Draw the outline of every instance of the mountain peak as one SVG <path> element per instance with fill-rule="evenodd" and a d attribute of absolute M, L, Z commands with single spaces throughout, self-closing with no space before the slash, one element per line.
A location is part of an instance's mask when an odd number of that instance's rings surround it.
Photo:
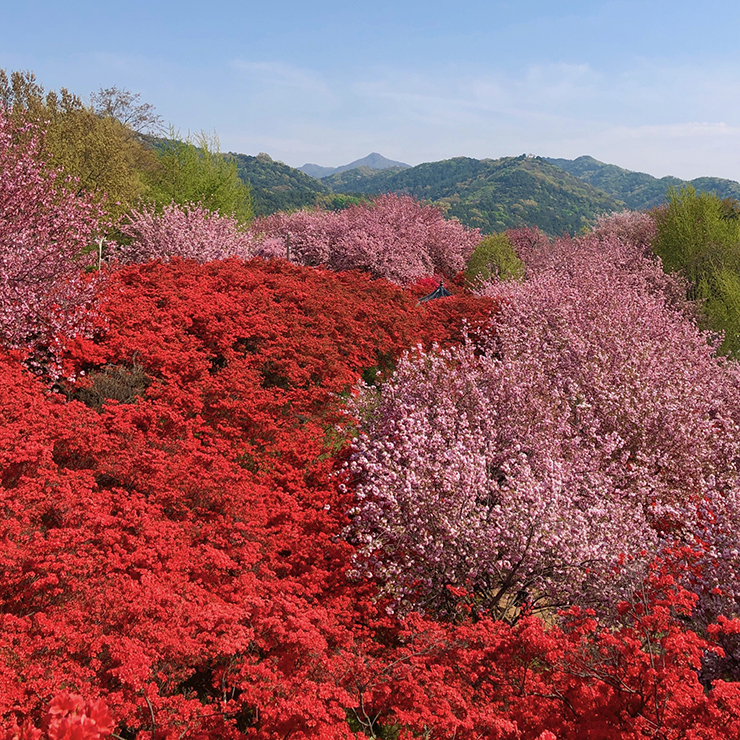
<path fill-rule="evenodd" d="M 307 163 L 297 169 L 308 175 L 318 179 L 360 167 L 367 167 L 372 170 L 382 170 L 392 168 L 400 168 L 405 169 L 410 168 L 410 165 L 400 162 L 388 159 L 377 152 L 373 152 L 363 158 L 356 160 L 348 164 L 337 167 L 326 167 L 311 163 Z"/>

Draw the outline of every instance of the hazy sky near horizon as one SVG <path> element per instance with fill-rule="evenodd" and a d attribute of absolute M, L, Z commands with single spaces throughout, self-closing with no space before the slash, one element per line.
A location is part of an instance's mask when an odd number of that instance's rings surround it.
<path fill-rule="evenodd" d="M 673 175 L 688 179 L 704 175 L 740 179 L 740 3 L 712 0 L 697 3 L 663 0 L 526 0 L 475 2 L 459 7 L 436 0 L 314 1 L 175 3 L 135 0 L 116 4 L 85 0 L 4 0 L 0 17 L 0 68 L 32 70 L 47 89 L 65 87 L 85 97 L 98 88 L 116 85 L 136 92 L 181 133 L 216 130 L 223 150 L 254 154 L 262 151 L 295 167 L 310 162 L 336 167 L 375 151 L 410 164 L 462 156 L 495 158 L 525 153 L 570 159 L 587 153 L 601 160 L 658 176 Z"/>

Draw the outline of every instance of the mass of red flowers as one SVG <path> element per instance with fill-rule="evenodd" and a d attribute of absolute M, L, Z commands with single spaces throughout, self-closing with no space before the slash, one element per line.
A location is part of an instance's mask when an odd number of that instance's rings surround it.
<path fill-rule="evenodd" d="M 400 352 L 416 343 L 449 342 L 488 320 L 494 301 L 463 296 L 430 306 L 417 306 L 418 294 L 358 273 L 338 274 L 276 262 L 174 262 L 122 268 L 110 276 L 93 337 L 70 344 L 63 371 L 74 380 L 53 394 L 10 355 L 3 357 L 0 384 L 2 499 L 2 547 L 0 700 L 5 718 L 40 717 L 55 692 L 66 688 L 91 699 L 104 697 L 123 734 L 151 731 L 238 737 L 250 731 L 264 733 L 348 727 L 344 710 L 352 707 L 351 663 L 364 653 L 376 610 L 370 587 L 350 584 L 344 575 L 352 548 L 340 537 L 349 504 L 332 473 L 348 442 L 336 425 L 344 420 L 342 400 L 363 372 L 372 381 L 389 372 Z"/>
<path fill-rule="evenodd" d="M 406 290 L 359 273 L 333 273 L 277 261 L 173 262 L 124 267 L 109 276 L 95 333 L 70 344 L 63 371 L 70 380 L 53 394 L 12 355 L 3 356 L 0 375 L 2 539 L 0 597 L 0 710 L 10 738 L 153 737 L 220 738 L 415 737 L 581 738 L 727 737 L 740 732 L 740 694 L 736 684 L 716 680 L 709 692 L 699 679 L 702 655 L 717 648 L 711 634 L 700 636 L 685 627 L 693 596 L 678 586 L 678 568 L 652 572 L 630 603 L 623 603 L 619 627 L 605 627 L 587 613 L 575 610 L 560 623 L 550 625 L 525 611 L 513 623 L 470 614 L 463 590 L 450 594 L 461 605 L 456 619 L 441 621 L 415 613 L 402 619 L 389 613 L 372 579 L 348 580 L 354 548 L 344 537 L 353 496 L 339 474 L 350 442 L 343 407 L 359 376 L 381 383 L 406 347 L 455 344 L 483 329 L 497 310 L 495 300 L 463 295 L 418 305 L 421 289 Z M 718 632 L 735 633 L 740 626 L 731 621 L 717 625 Z"/>
<path fill-rule="evenodd" d="M 33 174 L 34 188 L 0 187 L 0 237 L 6 283 L 0 320 L 5 341 L 0 358 L 0 735 L 9 740 L 137 740 L 411 738 L 526 740 L 740 739 L 736 561 L 738 377 L 733 365 L 721 362 L 690 321 L 675 286 L 644 253 L 650 229 L 645 219 L 624 215 L 581 240 L 549 241 L 535 232 L 510 235 L 531 273 L 522 285 L 492 284 L 476 295 L 451 281 L 452 297 L 420 303 L 437 284 L 429 273 L 453 269 L 419 257 L 419 272 L 391 282 L 377 270 L 349 270 L 330 259 L 312 264 L 220 254 L 193 260 L 182 213 L 156 220 L 156 245 L 167 238 L 167 218 L 178 222 L 179 249 L 105 267 L 92 282 L 69 259 L 50 272 L 27 257 L 48 244 L 46 225 L 60 201 L 55 239 L 72 256 L 97 227 L 32 155 L 6 147 L 0 166 Z M 333 249 L 354 239 L 371 253 L 385 238 L 379 206 L 401 214 L 389 248 L 395 259 L 416 247 L 430 254 L 438 231 L 465 237 L 455 259 L 468 252 L 472 236 L 417 204 L 392 200 L 348 215 Z M 199 236 L 233 232 L 193 208 Z M 286 217 L 276 225 L 303 223 L 306 241 L 315 225 L 309 217 Z M 34 306 L 55 315 L 40 330 Z M 663 336 L 684 344 L 683 355 L 662 344 Z M 625 512 L 640 513 L 640 527 L 630 526 Z M 78 285 L 80 301 L 64 298 Z"/>

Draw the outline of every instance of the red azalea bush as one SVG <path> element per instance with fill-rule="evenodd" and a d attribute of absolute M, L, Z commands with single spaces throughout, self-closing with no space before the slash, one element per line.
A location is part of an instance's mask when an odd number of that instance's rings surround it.
<path fill-rule="evenodd" d="M 514 625 L 486 618 L 453 626 L 409 616 L 403 625 L 394 663 L 389 660 L 380 671 L 364 676 L 363 689 L 371 688 L 363 698 L 364 717 L 377 719 L 373 727 L 366 720 L 363 729 L 370 734 L 399 721 L 417 736 L 431 730 L 440 737 L 578 740 L 582 738 L 633 740 L 640 738 L 716 738 L 740 736 L 740 694 L 737 684 L 717 681 L 709 692 L 698 680 L 698 668 L 705 653 L 719 648 L 685 628 L 695 597 L 675 583 L 675 574 L 657 564 L 633 598 L 619 604 L 619 623 L 606 628 L 588 611 L 573 609 L 563 614 L 559 625 L 549 626 L 525 611 Z M 718 624 L 715 631 L 732 632 L 740 628 L 737 621 Z"/>
<path fill-rule="evenodd" d="M 11 358 L 3 358 L 0 386 L 2 498 L 0 610 L 0 704 L 3 715 L 37 716 L 61 685 L 92 699 L 103 695 L 124 736 L 150 731 L 240 737 L 245 733 L 347 734 L 345 709 L 355 702 L 342 675 L 371 629 L 361 624 L 374 609 L 368 600 L 372 588 L 348 585 L 345 573 L 351 548 L 340 538 L 349 504 L 330 474 L 345 441 L 334 425 L 340 419 L 341 399 L 364 369 L 370 378 L 389 369 L 402 350 L 417 341 L 446 341 L 461 332 L 465 315 L 471 325 L 488 321 L 493 301 L 461 296 L 428 308 L 395 286 L 358 274 L 336 274 L 277 262 L 223 262 L 204 265 L 176 260 L 121 269 L 110 276 L 97 335 L 69 348 L 66 373 L 88 379 L 66 389 L 69 399 L 49 393 Z"/>

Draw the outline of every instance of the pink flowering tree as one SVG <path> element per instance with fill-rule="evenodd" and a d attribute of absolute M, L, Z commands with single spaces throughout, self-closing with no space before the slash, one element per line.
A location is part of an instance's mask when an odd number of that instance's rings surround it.
<path fill-rule="evenodd" d="M 463 269 L 468 258 L 480 240 L 480 231 L 466 228 L 456 221 L 446 221 L 440 208 L 423 205 L 411 197 L 389 194 L 376 197 L 371 203 L 355 205 L 339 212 L 305 211 L 289 214 L 275 214 L 257 221 L 250 227 L 255 236 L 264 240 L 271 254 L 290 253 L 291 260 L 308 265 L 325 265 L 334 270 L 358 269 L 403 285 L 413 283 L 424 277 L 439 274 L 452 278 Z"/>
<path fill-rule="evenodd" d="M 536 228 L 525 228 L 507 231 L 506 235 L 525 264 L 526 274 L 530 276 L 555 271 L 562 276 L 573 276 L 576 280 L 591 272 L 601 270 L 603 261 L 612 262 L 612 268 L 618 269 L 622 281 L 630 281 L 634 289 L 647 291 L 664 299 L 668 305 L 694 320 L 698 314 L 696 305 L 686 300 L 686 283 L 682 276 L 676 273 L 668 275 L 663 271 L 660 259 L 653 254 L 651 247 L 656 231 L 654 219 L 647 213 L 632 211 L 624 211 L 599 218 L 588 238 L 571 240 L 566 237 L 552 241 Z"/>
<path fill-rule="evenodd" d="M 598 218 L 591 233 L 600 238 L 618 238 L 626 245 L 630 245 L 636 248 L 644 250 L 645 254 L 650 254 L 652 245 L 657 233 L 656 221 L 650 214 L 643 211 L 634 211 L 626 210 L 621 212 L 605 215 Z"/>
<path fill-rule="evenodd" d="M 84 251 L 91 246 L 101 224 L 102 212 L 89 195 L 76 193 L 61 181 L 61 173 L 46 164 L 42 156 L 42 134 L 30 124 L 17 123 L 0 107 L 0 338 L 7 347 L 37 347 L 44 344 L 52 352 L 61 335 L 72 334 L 84 327 L 86 308 L 94 298 L 95 286 L 82 272 L 93 258 Z"/>
<path fill-rule="evenodd" d="M 153 206 L 145 206 L 132 212 L 120 227 L 120 231 L 131 240 L 129 244 L 114 246 L 110 254 L 119 262 L 138 263 L 159 259 L 166 262 L 175 257 L 203 262 L 233 257 L 248 259 L 252 256 L 256 246 L 254 238 L 243 230 L 233 218 L 222 216 L 205 208 L 201 203 L 182 206 L 172 203 L 158 213 Z"/>
<path fill-rule="evenodd" d="M 288 258 L 292 261 L 303 265 L 316 266 L 329 263 L 336 246 L 344 231 L 341 213 L 332 211 L 298 211 L 292 214 L 281 212 L 256 220 L 249 230 L 265 245 L 258 252 L 259 256 Z"/>
<path fill-rule="evenodd" d="M 738 487 L 740 386 L 735 368 L 716 358 L 706 336 L 668 302 L 660 264 L 646 257 L 642 246 L 608 233 L 552 243 L 531 232 L 527 237 L 530 277 L 523 283 L 493 283 L 485 290 L 502 306 L 488 339 L 444 352 L 412 353 L 399 363 L 395 376 L 378 390 L 365 387 L 355 408 L 361 425 L 348 472 L 358 491 L 352 529 L 360 550 L 355 574 L 377 577 L 398 608 L 450 612 L 450 594 L 467 593 L 476 608 L 510 619 L 524 601 L 536 609 L 575 604 L 607 610 L 641 583 L 650 559 L 668 545 L 714 541 L 712 558 L 731 554 L 732 527 L 740 525 Z M 705 576 L 703 588 L 706 594 L 722 579 L 739 582 L 737 546 L 723 572 Z M 723 603 L 732 608 L 738 595 L 733 584 Z"/>

